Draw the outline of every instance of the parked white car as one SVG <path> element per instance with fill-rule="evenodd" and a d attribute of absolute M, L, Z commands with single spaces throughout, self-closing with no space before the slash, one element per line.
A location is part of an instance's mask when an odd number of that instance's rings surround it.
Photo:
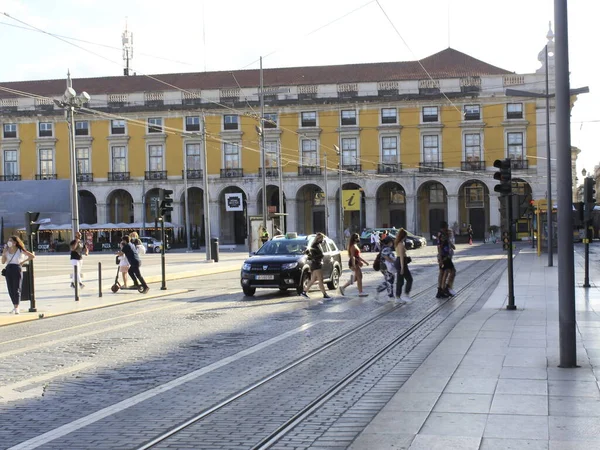
<path fill-rule="evenodd" d="M 149 252 L 160 253 L 162 248 L 162 241 L 159 241 L 152 237 L 140 237 L 141 242 L 142 242 L 145 247 L 147 252 Z"/>

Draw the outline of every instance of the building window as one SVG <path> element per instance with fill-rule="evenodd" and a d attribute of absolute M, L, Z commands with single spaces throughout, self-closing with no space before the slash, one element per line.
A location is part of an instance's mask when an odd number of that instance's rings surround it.
<path fill-rule="evenodd" d="M 429 107 L 423 107 L 422 112 L 422 122 L 437 122 L 439 121 L 438 116 L 438 107 L 436 106 L 431 106 Z"/>
<path fill-rule="evenodd" d="M 301 115 L 301 127 L 316 127 L 317 125 L 317 115 L 315 111 L 311 111 L 313 112 L 302 112 Z"/>
<path fill-rule="evenodd" d="M 465 187 L 466 199 L 466 208 L 484 208 L 484 191 L 483 186 L 476 183 L 471 184 L 473 185 Z"/>
<path fill-rule="evenodd" d="M 126 160 L 126 147 L 122 146 L 115 146 L 111 148 L 112 166 L 112 171 L 118 173 L 122 173 L 127 171 L 126 168 L 127 167 Z"/>
<path fill-rule="evenodd" d="M 8 123 L 3 125 L 3 137 L 4 139 L 15 138 L 17 137 L 17 124 L 10 124 Z"/>
<path fill-rule="evenodd" d="M 357 118 L 356 111 L 354 110 L 342 110 L 341 113 L 341 125 L 343 126 L 350 125 L 357 125 Z"/>
<path fill-rule="evenodd" d="M 423 162 L 428 163 L 439 163 L 439 135 L 423 135 Z"/>
<path fill-rule="evenodd" d="M 156 171 L 162 171 L 164 166 L 163 163 L 163 145 L 149 145 L 148 149 L 149 151 L 149 171 L 153 172 Z"/>
<path fill-rule="evenodd" d="M 523 142 L 524 140 L 522 132 L 513 132 L 511 133 L 507 133 L 508 151 L 508 157 L 514 160 L 523 160 L 525 157 Z"/>
<path fill-rule="evenodd" d="M 278 141 L 265 141 L 265 166 L 268 168 L 277 167 L 277 161 Z"/>
<path fill-rule="evenodd" d="M 200 117 L 198 116 L 187 116 L 185 122 L 185 130 L 189 132 L 198 131 L 200 131 Z"/>
<path fill-rule="evenodd" d="M 75 121 L 75 135 L 78 136 L 88 136 L 89 134 L 89 122 L 87 121 Z"/>
<path fill-rule="evenodd" d="M 353 166 L 358 164 L 357 143 L 357 138 L 344 138 L 341 140 L 342 148 L 342 165 L 349 165 Z"/>
<path fill-rule="evenodd" d="M 225 142 L 224 145 L 224 156 L 225 168 L 228 169 L 241 168 L 240 153 L 239 148 L 239 144 L 235 143 L 229 143 Z"/>
<path fill-rule="evenodd" d="M 465 105 L 464 108 L 464 119 L 465 121 L 476 120 L 481 120 L 481 116 L 480 105 Z"/>
<path fill-rule="evenodd" d="M 465 160 L 468 162 L 476 162 L 481 161 L 481 138 L 480 134 L 477 133 L 473 134 L 465 134 L 464 138 L 465 150 Z"/>
<path fill-rule="evenodd" d="M 397 109 L 395 108 L 382 108 L 381 111 L 381 123 L 384 124 L 398 124 Z"/>
<path fill-rule="evenodd" d="M 398 138 L 395 136 L 388 137 L 382 137 L 382 163 L 387 164 L 396 164 L 398 161 Z"/>
<path fill-rule="evenodd" d="M 201 169 L 200 144 L 186 144 L 186 162 L 188 171 L 197 171 Z"/>
<path fill-rule="evenodd" d="M 18 175 L 18 171 L 17 152 L 16 150 L 5 150 L 4 153 L 4 173 L 3 171 L 4 176 L 11 176 Z"/>
<path fill-rule="evenodd" d="M 507 119 L 522 119 L 523 117 L 523 104 L 521 103 L 510 103 L 508 104 L 507 105 Z"/>
<path fill-rule="evenodd" d="M 442 185 L 438 183 L 432 183 L 429 187 L 429 202 L 432 203 L 444 203 L 444 189 Z"/>
<path fill-rule="evenodd" d="M 237 115 L 224 115 L 223 129 L 226 130 L 238 130 L 239 124 L 239 116 Z"/>
<path fill-rule="evenodd" d="M 301 166 L 318 166 L 317 149 L 317 141 L 312 139 L 303 139 L 301 142 L 301 151 L 302 149 L 301 158 Z"/>
<path fill-rule="evenodd" d="M 126 131 L 125 124 L 125 120 L 111 120 L 111 135 L 125 135 L 125 129 Z"/>
<path fill-rule="evenodd" d="M 163 131 L 163 123 L 162 118 L 148 118 L 148 133 L 162 133 Z"/>
<path fill-rule="evenodd" d="M 52 123 L 50 122 L 40 122 L 39 125 L 39 137 L 52 137 L 53 135 L 53 130 Z"/>
<path fill-rule="evenodd" d="M 81 148 L 76 148 L 76 154 L 77 174 L 87 174 L 91 173 L 90 166 L 90 149 L 86 147 Z"/>
<path fill-rule="evenodd" d="M 55 175 L 54 166 L 54 153 L 53 149 L 39 149 L 39 159 L 40 175 L 44 176 Z"/>
<path fill-rule="evenodd" d="M 264 128 L 277 128 L 278 126 L 278 114 L 274 113 L 268 113 L 264 115 Z"/>

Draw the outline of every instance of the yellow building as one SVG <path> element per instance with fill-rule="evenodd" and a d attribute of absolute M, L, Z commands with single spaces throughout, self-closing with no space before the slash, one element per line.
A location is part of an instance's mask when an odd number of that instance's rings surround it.
<path fill-rule="evenodd" d="M 516 75 L 449 48 L 419 61 L 272 69 L 264 70 L 265 92 L 264 140 L 268 214 L 286 212 L 285 230 L 309 233 L 325 229 L 334 238 L 349 226 L 355 231 L 366 227 L 403 227 L 428 237 L 436 232 L 442 219 L 460 230 L 470 223 L 477 238 L 483 238 L 490 226 L 501 226 L 498 197 L 493 188 L 493 160 L 511 157 L 514 178 L 521 181 L 519 189 L 524 197 L 543 197 L 545 165 L 537 164 L 545 150 L 543 101 L 505 96 L 506 86 L 543 90 L 543 73 Z M 154 205 L 158 188 L 173 189 L 175 199 L 171 222 L 183 226 L 186 222 L 184 203 L 184 170 L 186 166 L 191 224 L 202 229 L 204 213 L 203 182 L 207 176 L 211 230 L 225 244 L 243 244 L 247 236 L 247 217 L 262 214 L 263 167 L 260 142 L 259 73 L 256 69 L 233 72 L 215 72 L 159 75 L 154 78 L 131 76 L 73 79 L 73 89 L 90 93 L 91 101 L 75 112 L 75 144 L 81 223 L 129 223 L 154 220 Z M 63 110 L 52 101 L 64 93 L 65 80 L 0 83 L 0 179 L 6 182 L 24 180 L 69 179 L 70 173 L 68 128 Z M 345 190 L 357 190 L 362 197 L 357 211 L 346 208 L 342 214 L 339 202 L 340 182 Z M 241 193 L 244 211 L 227 211 L 225 194 Z M 202 137 L 204 116 L 206 124 L 206 146 Z M 282 212 L 279 203 L 279 187 L 283 190 Z"/>

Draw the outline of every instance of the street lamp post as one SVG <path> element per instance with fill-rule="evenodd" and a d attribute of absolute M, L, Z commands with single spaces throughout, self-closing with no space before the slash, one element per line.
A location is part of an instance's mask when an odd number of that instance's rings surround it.
<path fill-rule="evenodd" d="M 70 168 L 71 194 L 71 223 L 72 239 L 75 239 L 75 235 L 79 229 L 78 195 L 77 178 L 77 167 L 75 141 L 75 131 L 74 114 L 75 110 L 80 108 L 90 100 L 90 96 L 86 92 L 82 92 L 78 95 L 72 86 L 72 82 L 70 76 L 68 71 L 67 83 L 67 87 L 61 100 L 55 99 L 54 103 L 65 110 L 69 129 Z M 74 285 L 77 286 L 77 281 Z"/>
<path fill-rule="evenodd" d="M 329 220 L 329 209 L 328 202 L 329 198 L 328 191 L 328 174 L 327 155 L 327 151 L 325 148 L 324 153 L 324 181 L 325 187 L 324 185 L 325 207 L 325 235 L 328 236 L 329 234 L 328 222 Z"/>
<path fill-rule="evenodd" d="M 344 248 L 344 229 L 343 227 L 344 223 L 343 216 L 344 218 L 343 197 L 343 189 L 342 166 L 342 153 L 337 145 L 333 145 L 334 148 L 338 157 L 338 164 L 339 186 L 339 240 L 341 248 Z"/>

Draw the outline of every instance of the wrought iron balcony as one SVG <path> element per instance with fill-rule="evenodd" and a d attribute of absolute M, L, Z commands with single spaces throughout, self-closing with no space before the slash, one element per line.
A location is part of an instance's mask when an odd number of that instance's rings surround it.
<path fill-rule="evenodd" d="M 77 176 L 77 181 L 80 182 L 93 182 L 93 173 L 78 173 Z"/>
<path fill-rule="evenodd" d="M 243 173 L 243 169 L 241 168 L 226 168 L 220 170 L 220 177 L 223 178 L 239 178 L 244 176 Z"/>
<path fill-rule="evenodd" d="M 421 162 L 419 166 L 419 172 L 440 172 L 443 170 L 444 164 L 443 162 Z"/>
<path fill-rule="evenodd" d="M 461 164 L 461 170 L 466 171 L 485 171 L 486 169 L 486 162 L 484 161 L 462 161 Z"/>
<path fill-rule="evenodd" d="M 278 167 L 267 167 L 265 171 L 265 176 L 268 177 L 278 177 L 279 174 Z M 259 176 L 263 177 L 262 176 L 263 170 L 262 166 L 260 169 L 259 167 Z"/>
<path fill-rule="evenodd" d="M 356 165 L 350 165 L 344 164 L 342 167 L 343 170 L 349 172 L 354 172 L 358 173 L 362 172 L 362 167 L 360 164 Z"/>
<path fill-rule="evenodd" d="M 18 181 L 22 180 L 21 175 L 3 175 L 1 176 L 0 177 L 0 181 Z"/>
<path fill-rule="evenodd" d="M 402 164 L 400 163 L 380 163 L 382 164 L 378 164 L 378 172 L 379 174 L 383 174 L 398 173 L 402 171 Z"/>
<path fill-rule="evenodd" d="M 321 167 L 319 166 L 299 166 L 298 169 L 298 175 L 301 176 L 320 175 L 321 173 Z"/>
<path fill-rule="evenodd" d="M 36 174 L 36 180 L 56 180 L 57 178 L 57 174 Z"/>
<path fill-rule="evenodd" d="M 130 172 L 108 172 L 108 181 L 130 181 Z"/>
<path fill-rule="evenodd" d="M 528 164 L 528 160 L 526 159 L 511 159 L 511 169 L 516 170 L 527 170 L 529 169 Z"/>
<path fill-rule="evenodd" d="M 166 180 L 167 178 L 167 171 L 145 171 L 145 179 L 148 180 Z"/>
<path fill-rule="evenodd" d="M 187 179 L 201 179 L 203 176 L 203 170 L 201 169 L 188 169 L 187 172 Z M 182 179 L 185 179 L 184 175 L 185 175 L 184 171 L 182 169 Z"/>

